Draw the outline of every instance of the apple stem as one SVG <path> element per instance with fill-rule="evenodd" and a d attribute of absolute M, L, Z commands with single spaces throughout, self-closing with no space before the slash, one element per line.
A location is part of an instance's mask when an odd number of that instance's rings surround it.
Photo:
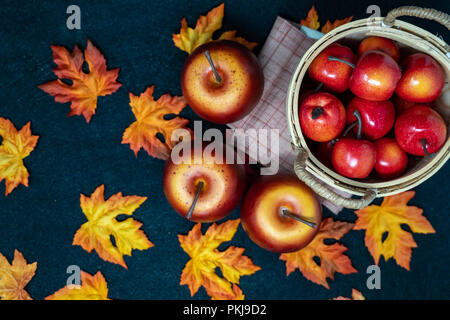
<path fill-rule="evenodd" d="M 322 107 L 316 107 L 312 110 L 311 115 L 312 119 L 314 120 L 321 116 L 323 114 L 324 110 L 324 108 Z"/>
<path fill-rule="evenodd" d="M 215 79 L 217 83 L 220 83 L 222 80 L 221 76 L 220 76 L 215 67 L 212 59 L 208 50 L 207 49 L 204 53 L 212 69 Z"/>
<path fill-rule="evenodd" d="M 346 136 L 350 131 L 351 130 L 358 124 L 358 121 L 355 121 L 349 125 L 343 133 L 342 136 Z"/>
<path fill-rule="evenodd" d="M 289 209 L 282 207 L 280 211 L 282 216 L 291 218 L 301 222 L 307 225 L 312 228 L 316 228 L 316 224 L 312 222 L 306 220 L 300 217 L 296 214 L 292 213 Z"/>
<path fill-rule="evenodd" d="M 427 142 L 425 138 L 422 138 L 421 141 L 422 146 L 424 153 L 426 156 L 430 156 L 430 154 L 432 157 L 432 154 L 431 154 L 427 151 Z"/>
<path fill-rule="evenodd" d="M 359 110 L 355 109 L 357 110 L 354 110 L 353 114 L 357 119 L 358 130 L 357 133 L 357 138 L 358 140 L 361 139 L 362 125 L 362 121 L 361 116 Z"/>
<path fill-rule="evenodd" d="M 192 218 L 192 215 L 196 204 L 201 192 L 203 188 L 204 183 L 201 180 L 197 185 L 197 191 L 195 197 L 187 214 L 186 218 L 189 220 Z"/>
<path fill-rule="evenodd" d="M 344 63 L 353 68 L 357 67 L 352 63 L 342 59 L 336 57 L 330 56 L 328 56 L 328 60 L 331 61 L 336 61 Z"/>
<path fill-rule="evenodd" d="M 314 90 L 313 92 L 316 93 L 323 87 L 323 83 L 321 81 Z"/>

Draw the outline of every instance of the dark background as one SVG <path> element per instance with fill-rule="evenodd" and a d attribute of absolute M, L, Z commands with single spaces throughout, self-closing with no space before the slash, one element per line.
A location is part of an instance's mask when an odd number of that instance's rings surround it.
<path fill-rule="evenodd" d="M 19 129 L 30 120 L 32 132 L 40 136 L 37 147 L 24 162 L 30 173 L 30 187 L 19 186 L 8 197 L 4 197 L 4 182 L 0 187 L 0 251 L 11 261 L 14 249 L 20 250 L 29 262 L 38 261 L 37 273 L 26 288 L 34 299 L 42 299 L 64 286 L 67 278 L 66 267 L 76 264 L 92 275 L 100 269 L 108 281 L 109 297 L 121 299 L 189 299 L 188 287 L 179 285 L 181 271 L 189 258 L 179 246 L 177 234 L 186 234 L 194 225 L 176 214 L 164 198 L 161 179 L 164 162 L 150 157 L 142 150 L 136 159 L 128 145 L 121 145 L 123 130 L 135 120 L 129 106 L 128 92 L 139 94 L 152 84 L 156 85 L 155 98 L 167 92 L 181 96 L 179 78 L 181 69 L 187 54 L 174 47 L 171 33 L 179 33 L 181 19 L 185 16 L 192 27 L 198 17 L 219 4 L 221 0 L 159 1 L 74 1 L 3 1 L 0 13 L 0 116 L 10 119 Z M 413 234 L 419 248 L 413 249 L 410 272 L 401 268 L 392 260 L 380 260 L 382 290 L 369 290 L 366 286 L 366 268 L 374 262 L 364 244 L 364 231 L 352 231 L 343 238 L 343 243 L 349 248 L 348 254 L 359 273 L 350 275 L 336 274 L 335 281 L 330 281 L 331 290 L 307 281 L 298 270 L 286 278 L 284 262 L 277 255 L 267 252 L 253 244 L 240 227 L 231 244 L 246 248 L 245 253 L 262 269 L 253 275 L 242 277 L 240 285 L 247 299 L 327 299 L 341 295 L 350 296 L 352 287 L 360 290 L 367 299 L 411 299 L 450 298 L 448 277 L 449 249 L 449 188 L 450 168 L 447 163 L 437 174 L 415 189 L 417 193 L 411 203 L 424 208 L 424 214 L 436 230 L 436 234 L 425 235 Z M 130 269 L 102 261 L 95 253 L 89 254 L 78 246 L 71 246 L 74 233 L 85 221 L 79 202 L 80 193 L 90 195 L 101 183 L 106 185 L 106 198 L 121 190 L 126 195 L 147 195 L 148 199 L 133 215 L 144 223 L 143 229 L 155 246 L 145 251 L 134 251 L 133 256 L 124 258 Z M 97 111 L 88 125 L 80 116 L 66 117 L 70 104 L 59 104 L 36 86 L 55 78 L 52 72 L 51 44 L 63 45 L 72 50 L 75 43 L 85 49 L 87 37 L 104 53 L 109 68 L 120 67 L 119 80 L 123 85 L 115 94 L 99 98 Z M 316 6 L 322 25 L 326 21 L 353 15 L 355 19 L 367 17 L 367 5 L 378 4 L 384 16 L 391 8 L 410 4 L 450 11 L 447 1 L 303 1 L 297 0 L 275 1 L 270 0 L 246 1 L 225 1 L 224 30 L 238 30 L 238 34 L 251 41 L 264 42 L 277 15 L 297 21 L 305 17 L 312 4 Z M 66 25 L 66 9 L 71 3 L 81 6 L 81 30 L 67 30 Z M 436 23 L 405 19 L 448 39 L 448 31 Z M 341 220 L 354 221 L 356 217 L 349 209 L 338 215 Z M 202 287 L 192 299 L 209 299 Z M 187 107 L 183 114 L 192 119 L 198 119 Z M 237 209 L 230 218 L 237 218 L 239 213 Z M 330 211 L 324 210 L 325 216 L 331 216 Z"/>

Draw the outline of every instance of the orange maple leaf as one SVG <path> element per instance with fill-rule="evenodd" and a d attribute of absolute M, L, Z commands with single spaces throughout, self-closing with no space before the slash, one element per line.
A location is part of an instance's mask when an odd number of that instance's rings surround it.
<path fill-rule="evenodd" d="M 185 97 L 173 97 L 168 94 L 163 95 L 155 102 L 153 95 L 154 86 L 151 86 L 143 93 L 139 97 L 130 93 L 130 105 L 136 121 L 129 126 L 124 132 L 122 140 L 122 144 L 130 144 L 130 148 L 134 151 L 136 157 L 139 149 L 144 148 L 150 156 L 165 160 L 169 157 L 170 151 L 178 141 L 172 140 L 172 136 L 175 130 L 185 128 L 190 121 L 178 116 L 168 120 L 164 119 L 164 115 L 171 114 L 177 115 L 183 110 L 186 105 Z M 163 142 L 157 137 L 157 133 L 163 134 L 165 142 Z"/>
<path fill-rule="evenodd" d="M 8 261 L 0 252 L 0 300 L 32 300 L 29 294 L 25 291 L 25 287 L 35 274 L 37 266 L 37 262 L 28 265 L 27 262 L 19 251 L 15 249 L 14 254 L 14 258 L 11 265 Z"/>
<path fill-rule="evenodd" d="M 365 243 L 375 262 L 378 266 L 379 259 L 382 254 L 386 260 L 393 257 L 399 266 L 409 270 L 412 251 L 417 246 L 411 234 L 403 229 L 401 225 L 405 224 L 409 226 L 414 233 L 435 233 L 435 231 L 429 222 L 422 214 L 423 210 L 415 206 L 408 206 L 407 204 L 415 195 L 415 191 L 408 191 L 395 195 L 385 197 L 381 205 L 371 205 L 363 209 L 355 211 L 358 218 L 354 227 L 355 230 L 366 230 L 365 239 Z M 387 238 L 384 234 L 387 233 Z"/>
<path fill-rule="evenodd" d="M 107 70 L 106 62 L 103 56 L 97 48 L 88 39 L 86 49 L 84 53 L 84 58 L 80 49 L 76 46 L 71 54 L 65 47 L 52 45 L 53 59 L 57 66 L 53 71 L 59 79 L 37 86 L 52 96 L 54 96 L 56 102 L 61 103 L 71 102 L 71 112 L 67 115 L 83 115 L 88 123 L 95 112 L 97 105 L 97 100 L 98 96 L 105 96 L 114 93 L 121 85 L 117 80 L 119 69 Z M 89 67 L 89 73 L 83 72 L 82 68 L 84 59 Z M 71 80 L 71 84 L 64 83 L 61 79 L 67 79 Z"/>
<path fill-rule="evenodd" d="M 245 249 L 232 246 L 222 252 L 216 249 L 223 242 L 231 240 L 236 232 L 240 222 L 240 219 L 226 221 L 219 225 L 214 223 L 208 229 L 204 235 L 202 235 L 201 228 L 201 222 L 196 224 L 187 236 L 181 235 L 178 236 L 182 249 L 192 258 L 186 264 L 181 276 L 180 285 L 188 285 L 192 297 L 202 285 L 205 288 L 208 295 L 214 300 L 230 300 L 245 299 L 241 290 L 238 286 L 241 275 L 249 275 L 261 269 L 254 265 L 250 258 L 243 255 Z M 223 277 L 218 276 L 215 271 L 217 267 L 221 269 Z"/>
<path fill-rule="evenodd" d="M 45 300 L 109 300 L 107 296 L 108 294 L 108 289 L 106 281 L 104 277 L 100 271 L 99 271 L 93 276 L 81 270 L 81 285 L 78 287 L 69 285 L 57 291 L 51 295 L 45 298 Z"/>
<path fill-rule="evenodd" d="M 250 50 L 252 50 L 259 44 L 255 42 L 250 42 L 245 39 L 241 37 L 236 37 L 236 35 L 237 31 L 233 30 L 234 31 L 227 31 L 222 33 L 218 40 L 228 40 L 237 42 L 245 46 Z"/>
<path fill-rule="evenodd" d="M 360 291 L 356 290 L 357 289 L 352 289 L 352 298 L 350 298 L 340 296 L 332 299 L 335 300 L 365 300 L 365 298 Z"/>
<path fill-rule="evenodd" d="M 213 41 L 213 33 L 221 28 L 224 15 L 224 2 L 222 4 L 208 12 L 206 16 L 199 16 L 195 29 L 189 28 L 185 18 L 182 19 L 180 33 L 178 34 L 173 34 L 173 41 L 176 47 L 190 54 L 193 51 L 199 46 L 208 42 Z M 236 31 L 228 31 L 223 33 L 218 40 L 229 40 L 239 42 L 251 50 L 256 47 L 257 43 L 249 42 L 241 37 L 236 37 Z"/>
<path fill-rule="evenodd" d="M 352 265 L 348 256 L 343 254 L 348 249 L 340 243 L 335 243 L 328 245 L 324 243 L 324 239 L 333 239 L 338 240 L 354 227 L 352 223 L 337 221 L 333 221 L 333 218 L 323 219 L 318 233 L 311 243 L 301 250 L 291 253 L 287 253 L 281 254 L 280 259 L 286 261 L 286 271 L 288 275 L 298 268 L 306 278 L 315 283 L 323 286 L 329 289 L 327 278 L 334 279 L 334 273 L 337 272 L 344 274 L 356 273 L 357 271 Z M 320 259 L 320 265 L 313 260 L 316 256 Z"/>
<path fill-rule="evenodd" d="M 332 24 L 329 20 L 325 23 L 325 25 L 321 27 L 321 32 L 325 34 L 338 27 L 351 21 L 352 21 L 353 17 L 354 16 L 352 16 L 342 19 L 338 20 L 340 19 L 335 20 Z"/>
<path fill-rule="evenodd" d="M 134 211 L 148 198 L 137 196 L 122 196 L 121 192 L 111 196 L 108 200 L 104 201 L 104 185 L 100 185 L 94 192 L 90 198 L 82 194 L 80 198 L 81 206 L 83 212 L 88 220 L 88 222 L 84 223 L 76 233 L 73 240 L 73 245 L 79 245 L 89 253 L 94 249 L 103 260 L 118 264 L 127 269 L 123 255 L 131 255 L 133 249 L 141 250 L 145 250 L 153 246 L 141 229 L 142 224 L 131 217 L 120 221 L 115 218 L 120 215 L 126 215 L 131 216 Z M 115 245 L 111 241 L 111 235 L 114 239 Z"/>
<path fill-rule="evenodd" d="M 31 134 L 30 121 L 19 131 L 15 128 L 14 124 L 9 120 L 0 117 L 0 135 L 3 141 L 0 147 L 0 182 L 5 180 L 5 195 L 7 195 L 13 191 L 20 183 L 28 187 L 28 180 L 29 174 L 22 160 L 30 155 L 36 145 L 39 137 Z"/>
<path fill-rule="evenodd" d="M 301 20 L 300 23 L 302 25 L 312 29 L 317 30 L 320 26 L 320 24 L 318 20 L 318 14 L 316 10 L 314 4 L 309 11 L 306 18 Z"/>

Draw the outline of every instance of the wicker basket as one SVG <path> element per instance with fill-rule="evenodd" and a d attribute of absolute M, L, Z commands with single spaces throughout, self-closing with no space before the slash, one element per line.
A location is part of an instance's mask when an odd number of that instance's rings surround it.
<path fill-rule="evenodd" d="M 348 208 L 359 209 L 369 205 L 375 198 L 399 193 L 412 188 L 425 181 L 441 168 L 450 156 L 450 137 L 443 146 L 433 157 L 429 156 L 423 158 L 408 169 L 401 177 L 388 181 L 381 181 L 376 179 L 354 180 L 345 177 L 331 170 L 320 162 L 311 152 L 301 131 L 298 112 L 298 100 L 302 82 L 312 60 L 325 48 L 333 42 L 355 42 L 372 35 L 385 37 L 396 41 L 402 53 L 423 52 L 431 56 L 440 63 L 446 75 L 446 85 L 435 107 L 448 124 L 450 119 L 450 89 L 447 82 L 450 77 L 450 46 L 434 35 L 416 26 L 396 19 L 398 17 L 404 15 L 420 17 L 438 21 L 450 30 L 450 20 L 449 15 L 435 10 L 408 6 L 394 9 L 384 18 L 372 18 L 359 20 L 345 24 L 331 31 L 321 38 L 304 54 L 295 71 L 289 87 L 287 99 L 287 114 L 293 148 L 299 153 L 294 166 L 297 176 L 314 190 L 319 195 L 334 203 Z M 327 185 L 363 197 L 358 199 L 342 197 L 328 188 Z"/>

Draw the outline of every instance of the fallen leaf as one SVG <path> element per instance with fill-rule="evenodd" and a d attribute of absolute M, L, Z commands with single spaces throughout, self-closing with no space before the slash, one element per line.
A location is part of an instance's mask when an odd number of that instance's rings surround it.
<path fill-rule="evenodd" d="M 88 39 L 86 49 L 84 53 L 84 58 L 80 49 L 76 46 L 71 54 L 64 46 L 51 46 L 53 53 L 53 59 L 57 66 L 53 71 L 59 79 L 37 86 L 42 90 L 54 97 L 56 102 L 61 103 L 71 102 L 71 112 L 67 115 L 83 115 L 88 123 L 95 112 L 97 105 L 97 100 L 98 96 L 105 96 L 114 93 L 122 85 L 116 81 L 118 75 L 119 69 L 107 70 L 106 62 L 103 56 L 97 48 Z M 83 63 L 85 60 L 89 67 L 89 73 L 83 72 Z M 64 83 L 61 79 L 66 79 L 71 80 L 71 84 Z"/>
<path fill-rule="evenodd" d="M 29 294 L 25 291 L 25 287 L 35 274 L 37 266 L 37 262 L 28 265 L 27 262 L 19 251 L 15 249 L 14 254 L 14 258 L 11 265 L 8 261 L 0 252 L 0 300 L 32 300 Z"/>
<path fill-rule="evenodd" d="M 109 300 L 107 296 L 108 294 L 108 289 L 106 281 L 104 277 L 100 271 L 99 271 L 93 276 L 81 270 L 81 284 L 79 287 L 73 286 L 67 286 L 61 289 L 49 296 L 44 299 L 47 300 Z"/>
<path fill-rule="evenodd" d="M 185 18 L 182 19 L 181 24 L 181 29 L 179 34 L 173 34 L 173 41 L 176 47 L 190 54 L 195 48 L 205 43 L 212 41 L 212 36 L 214 32 L 222 27 L 222 22 L 224 14 L 224 5 L 223 3 L 217 7 L 213 9 L 205 16 L 200 16 L 197 21 L 195 29 L 188 27 L 187 22 Z"/>
<path fill-rule="evenodd" d="M 314 4 L 309 11 L 306 18 L 301 20 L 300 23 L 302 25 L 312 29 L 317 30 L 320 26 L 320 24 L 318 20 L 318 14 L 316 10 Z"/>
<path fill-rule="evenodd" d="M 31 134 L 30 121 L 19 131 L 15 128 L 14 124 L 9 120 L 0 117 L 0 135 L 2 139 L 2 142 L 0 146 L 0 182 L 5 180 L 5 195 L 7 195 L 13 191 L 20 183 L 28 187 L 28 180 L 29 174 L 23 163 L 23 159 L 27 157 L 33 150 L 37 143 L 39 137 Z"/>
<path fill-rule="evenodd" d="M 145 250 L 153 246 L 141 229 L 142 224 L 131 217 L 132 213 L 148 198 L 137 196 L 123 196 L 120 192 L 112 196 L 106 201 L 104 199 L 104 185 L 100 185 L 94 192 L 90 198 L 82 194 L 80 198 L 81 208 L 88 221 L 81 226 L 76 233 L 73 240 L 73 245 L 79 245 L 89 253 L 94 249 L 103 260 L 118 264 L 126 268 L 127 267 L 123 258 L 124 255 L 131 255 L 133 249 L 141 250 Z M 129 217 L 120 221 L 116 220 L 119 215 L 127 215 Z M 111 240 L 111 235 L 114 239 L 114 245 Z"/>
<path fill-rule="evenodd" d="M 182 19 L 180 33 L 178 34 L 173 34 L 173 41 L 176 47 L 190 54 L 199 46 L 208 42 L 214 41 L 213 37 L 213 33 L 221 28 L 224 15 L 224 2 L 222 4 L 208 12 L 206 16 L 199 16 L 195 29 L 189 28 L 185 18 Z M 257 43 L 248 41 L 241 37 L 236 37 L 236 31 L 229 31 L 225 32 L 216 40 L 228 40 L 237 42 L 242 44 L 251 50 L 257 46 Z"/>
<path fill-rule="evenodd" d="M 325 239 L 333 239 L 338 240 L 354 227 L 352 223 L 337 221 L 333 221 L 333 218 L 323 219 L 318 233 L 311 243 L 303 249 L 295 252 L 281 254 L 280 259 L 286 261 L 286 268 L 287 276 L 298 268 L 306 278 L 315 283 L 323 286 L 329 289 L 327 278 L 334 279 L 334 273 L 337 272 L 344 274 L 356 273 L 357 271 L 352 265 L 350 258 L 344 254 L 347 249 L 345 246 L 339 243 L 327 244 L 323 243 Z M 320 265 L 314 261 L 314 257 L 320 258 Z"/>
<path fill-rule="evenodd" d="M 253 274 L 261 268 L 254 265 L 250 258 L 243 255 L 245 249 L 232 246 L 222 252 L 216 249 L 223 242 L 230 241 L 236 232 L 240 222 L 240 219 L 226 221 L 219 225 L 213 223 L 203 236 L 201 230 L 201 223 L 196 224 L 187 236 L 181 235 L 178 236 L 182 249 L 192 258 L 186 264 L 181 276 L 180 285 L 188 285 L 192 297 L 202 285 L 205 288 L 208 295 L 214 300 L 230 300 L 245 299 L 241 289 L 237 286 L 241 276 Z M 218 276 L 215 271 L 217 267 L 221 270 L 223 277 Z"/>
<path fill-rule="evenodd" d="M 365 237 L 365 243 L 375 262 L 378 266 L 380 256 L 383 255 L 386 261 L 390 258 L 394 258 L 398 265 L 409 270 L 412 251 L 417 246 L 411 234 L 400 227 L 404 224 L 408 225 L 414 233 L 435 233 L 435 231 L 429 222 L 422 214 L 423 210 L 415 206 L 408 206 L 407 204 L 415 195 L 415 191 L 408 191 L 395 195 L 385 197 L 381 205 L 371 205 L 363 209 L 355 211 L 358 218 L 354 227 L 355 230 L 366 230 Z"/>
<path fill-rule="evenodd" d="M 365 298 L 360 291 L 356 290 L 357 289 L 352 289 L 352 298 L 348 298 L 340 296 L 336 298 L 332 299 L 335 300 L 365 300 Z"/>
<path fill-rule="evenodd" d="M 324 24 L 326 25 L 322 26 L 321 32 L 325 34 L 338 27 L 351 21 L 352 21 L 353 17 L 354 16 L 352 16 L 342 19 L 338 20 L 340 19 L 335 20 L 332 24 L 329 20 Z"/>
<path fill-rule="evenodd" d="M 249 42 L 245 39 L 241 37 L 236 37 L 236 31 L 229 31 L 222 33 L 222 34 L 218 40 L 228 40 L 237 42 L 245 46 L 250 50 L 253 50 L 258 44 L 259 43 L 253 42 Z"/>
<path fill-rule="evenodd" d="M 164 115 L 172 114 L 177 115 L 183 110 L 186 105 L 184 97 L 173 97 L 168 94 L 163 95 L 155 102 L 153 95 L 154 86 L 151 86 L 143 93 L 139 97 L 130 93 L 130 105 L 133 113 L 136 119 L 125 131 L 122 140 L 122 144 L 129 144 L 136 156 L 140 149 L 144 148 L 150 156 L 165 160 L 169 157 L 170 151 L 178 141 L 172 141 L 172 135 L 175 130 L 186 128 L 190 120 L 177 116 L 169 120 L 164 119 Z M 165 141 L 163 142 L 157 137 L 157 133 L 162 134 Z"/>

